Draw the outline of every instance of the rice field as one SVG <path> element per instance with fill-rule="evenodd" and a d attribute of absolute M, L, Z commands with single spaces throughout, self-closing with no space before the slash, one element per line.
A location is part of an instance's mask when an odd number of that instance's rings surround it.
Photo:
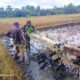
<path fill-rule="evenodd" d="M 69 14 L 67 15 L 62 15 L 48 16 L 44 16 L 34 17 L 26 18 L 28 17 L 14 18 L 1 18 L 0 21 L 0 32 L 5 32 L 12 28 L 14 26 L 12 25 L 14 21 L 19 21 L 20 23 L 21 28 L 25 23 L 26 21 L 31 20 L 32 24 L 37 28 L 39 29 L 40 28 L 44 28 L 54 26 L 65 24 L 73 23 L 77 23 L 80 22 L 80 14 Z"/>
<path fill-rule="evenodd" d="M 80 14 L 72 14 L 68 15 L 62 15 L 48 16 L 41 16 L 37 17 L 23 18 L 25 17 L 19 18 L 0 18 L 0 35 L 2 35 L 2 37 L 5 33 L 6 32 L 14 26 L 12 25 L 14 21 L 19 21 L 20 23 L 21 28 L 25 23 L 27 20 L 31 20 L 32 24 L 38 29 L 43 28 L 41 29 L 48 27 L 55 26 L 59 25 L 72 23 L 76 23 L 80 22 Z M 11 58 L 12 57 L 9 57 L 7 53 L 9 52 L 7 51 L 5 46 L 3 46 L 3 45 L 0 40 L 0 74 L 12 75 L 10 74 L 14 75 L 11 77 L 0 77 L 0 80 L 23 80 L 22 77 L 21 73 L 18 67 L 17 67 L 15 63 Z M 13 76 L 15 75 L 15 77 Z"/>

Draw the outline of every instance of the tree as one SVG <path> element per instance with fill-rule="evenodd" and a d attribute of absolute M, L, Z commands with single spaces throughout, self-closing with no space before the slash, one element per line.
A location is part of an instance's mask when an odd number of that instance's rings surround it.
<path fill-rule="evenodd" d="M 54 8 L 46 9 L 41 9 L 40 6 L 35 7 L 33 6 L 28 5 L 21 8 L 22 9 L 16 8 L 15 9 L 11 6 L 9 5 L 5 8 L 7 9 L 1 8 L 0 9 L 0 17 L 20 17 L 33 16 L 41 16 L 50 15 L 63 14 L 69 14 L 76 13 L 80 13 L 80 5 L 76 6 L 74 6 L 71 2 L 69 5 L 62 7 L 57 7 L 55 6 Z"/>
<path fill-rule="evenodd" d="M 37 6 L 36 9 L 36 15 L 39 16 L 40 16 L 40 10 L 41 12 L 40 6 Z"/>
<path fill-rule="evenodd" d="M 12 6 L 8 5 L 6 8 L 6 16 L 9 17 L 13 17 L 13 10 Z"/>
<path fill-rule="evenodd" d="M 80 13 L 80 5 L 78 6 L 77 7 L 77 12 Z"/>
<path fill-rule="evenodd" d="M 16 8 L 15 8 L 14 12 L 14 16 L 17 17 L 22 17 L 22 13 L 20 9 Z"/>
<path fill-rule="evenodd" d="M 77 10 L 75 6 L 74 6 L 71 2 L 68 6 L 64 7 L 64 13 L 69 14 L 73 13 L 77 13 Z"/>
<path fill-rule="evenodd" d="M 5 17 L 6 15 L 6 14 L 4 10 L 4 8 L 0 8 L 0 17 Z"/>

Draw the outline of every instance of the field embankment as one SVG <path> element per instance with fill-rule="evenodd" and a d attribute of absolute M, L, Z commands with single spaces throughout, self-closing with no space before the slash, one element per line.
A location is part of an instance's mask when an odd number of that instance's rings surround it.
<path fill-rule="evenodd" d="M 1 43 L 1 39 L 0 42 L 0 80 L 24 80 L 20 70 L 16 65 L 16 64 L 7 53 L 8 53 L 6 47 Z"/>

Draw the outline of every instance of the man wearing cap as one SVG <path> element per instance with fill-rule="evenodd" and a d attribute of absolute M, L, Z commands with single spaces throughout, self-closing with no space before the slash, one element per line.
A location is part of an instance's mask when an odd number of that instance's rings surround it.
<path fill-rule="evenodd" d="M 23 33 L 21 29 L 20 27 L 19 29 L 19 24 L 20 26 L 19 22 L 15 22 L 13 23 L 14 27 L 14 28 L 10 30 L 7 34 L 9 36 L 13 38 L 15 49 L 16 47 L 16 52 L 14 56 L 14 59 L 17 59 L 17 56 L 20 52 L 21 56 L 21 62 L 24 62 L 24 45 L 22 43 L 23 38 L 22 37 Z"/>
<path fill-rule="evenodd" d="M 29 48 L 30 51 L 30 37 L 33 31 L 34 33 L 35 29 L 33 25 L 32 26 L 31 21 L 26 21 L 26 26 L 25 24 L 23 28 L 22 28 L 24 33 L 26 34 L 24 35 Z"/>
<path fill-rule="evenodd" d="M 26 46 L 27 46 L 26 49 L 28 49 L 27 57 L 28 57 L 27 63 L 29 64 L 30 62 L 30 37 L 33 31 L 34 33 L 35 29 L 33 25 L 32 26 L 31 21 L 26 21 L 26 25 L 24 25 L 24 27 L 22 29 L 24 33 L 25 42 L 27 43 Z"/>

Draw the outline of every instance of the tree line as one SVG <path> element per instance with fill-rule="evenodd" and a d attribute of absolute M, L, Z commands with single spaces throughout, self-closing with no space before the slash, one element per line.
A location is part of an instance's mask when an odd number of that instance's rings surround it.
<path fill-rule="evenodd" d="M 0 7 L 0 17 L 23 17 L 36 16 L 43 16 L 50 15 L 63 14 L 67 14 L 80 13 L 80 5 L 76 6 L 74 4 L 70 3 L 69 5 L 62 7 L 57 7 L 46 9 L 41 9 L 40 6 L 35 7 L 33 6 L 28 6 L 30 5 L 20 8 L 22 9 L 16 8 L 14 8 L 11 6 L 10 5 L 5 8 L 7 9 L 5 9 L 2 7 Z"/>

